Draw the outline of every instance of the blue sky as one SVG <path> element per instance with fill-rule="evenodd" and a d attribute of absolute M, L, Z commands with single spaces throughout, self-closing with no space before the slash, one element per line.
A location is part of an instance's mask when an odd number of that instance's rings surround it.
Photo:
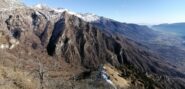
<path fill-rule="evenodd" d="M 121 22 L 135 23 L 144 24 L 151 24 L 168 23 L 181 22 L 185 22 L 185 0 L 23 0 L 26 4 L 30 6 L 34 5 L 38 3 L 47 4 L 48 6 L 57 8 L 59 7 L 68 9 L 75 12 L 89 13 L 93 13 L 98 15 L 101 16 L 107 17 Z"/>

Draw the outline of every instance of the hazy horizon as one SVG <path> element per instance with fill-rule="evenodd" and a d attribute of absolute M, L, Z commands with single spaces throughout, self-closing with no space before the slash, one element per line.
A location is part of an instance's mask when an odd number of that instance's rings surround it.
<path fill-rule="evenodd" d="M 184 5 L 185 1 L 183 0 L 137 0 L 108 0 L 110 1 L 104 0 L 99 1 L 95 0 L 88 1 L 86 0 L 49 0 L 23 0 L 23 2 L 27 5 L 32 6 L 41 3 L 41 4 L 45 4 L 51 7 L 58 8 L 65 8 L 75 12 L 86 13 L 92 13 L 109 18 L 122 22 L 133 23 L 148 25 L 152 25 L 164 23 L 174 23 L 185 22 L 185 10 L 184 12 L 185 7 Z"/>

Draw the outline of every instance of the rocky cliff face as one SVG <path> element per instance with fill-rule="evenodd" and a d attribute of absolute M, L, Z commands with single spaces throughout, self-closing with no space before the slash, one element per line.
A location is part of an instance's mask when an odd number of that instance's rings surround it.
<path fill-rule="evenodd" d="M 7 62 L 7 64 L 21 60 L 20 64 L 22 65 L 21 69 L 29 72 L 34 69 L 40 68 L 38 74 L 39 72 L 40 86 L 42 88 L 59 89 L 65 86 L 68 88 L 72 88 L 70 84 L 61 85 L 63 84 L 55 85 L 59 83 L 57 83 L 52 85 L 51 81 L 56 81 L 60 78 L 66 78 L 66 81 L 72 82 L 73 87 L 80 88 L 76 85 L 80 82 L 86 84 L 88 83 L 83 81 L 92 81 L 93 79 L 89 80 L 90 77 L 98 74 L 98 72 L 100 65 L 110 64 L 116 68 L 120 72 L 119 76 L 122 78 L 127 80 L 129 85 L 126 87 L 129 89 L 135 88 L 156 89 L 162 89 L 166 88 L 173 89 L 181 89 L 185 88 L 183 84 L 184 82 L 185 75 L 179 71 L 172 65 L 164 61 L 160 57 L 156 57 L 156 55 L 146 50 L 147 49 L 138 43 L 131 40 L 122 35 L 118 35 L 118 32 L 111 32 L 108 28 L 100 27 L 90 22 L 85 21 L 74 14 L 66 11 L 60 12 L 52 9 L 40 8 L 18 8 L 20 9 L 2 11 L 0 23 L 1 28 L 0 30 L 1 34 L 1 38 L 0 45 L 8 45 L 5 47 L 1 48 L 1 50 L 6 50 L 4 58 L 12 62 Z M 47 76 L 42 76 L 46 71 L 41 71 L 44 67 L 47 72 Z M 23 84 L 16 81 L 15 85 L 19 87 Z M 50 81 L 45 85 L 43 84 L 45 80 Z M 39 59 L 39 66 L 36 65 L 38 61 L 35 59 Z M 75 82 L 70 80 L 74 78 Z M 119 88 L 123 88 L 124 87 L 115 86 Z M 103 88 L 107 89 L 107 87 L 103 86 Z M 107 85 L 104 82 L 103 83 L 103 85 Z M 85 87 L 90 89 L 90 84 L 89 87 Z M 35 89 L 34 87 L 29 89 Z M 97 80 L 92 83 L 94 84 Z M 94 87 L 97 88 L 102 88 L 100 87 Z M 59 86 L 58 88 L 55 86 Z"/>

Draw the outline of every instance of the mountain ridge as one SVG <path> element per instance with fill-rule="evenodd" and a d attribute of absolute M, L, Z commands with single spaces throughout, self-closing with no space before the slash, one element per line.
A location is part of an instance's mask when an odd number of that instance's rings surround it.
<path fill-rule="evenodd" d="M 102 88 L 107 89 L 106 82 L 97 76 L 99 73 L 100 65 L 105 64 L 110 64 L 114 67 L 121 72 L 118 76 L 128 81 L 129 85 L 128 89 L 137 88 L 144 89 L 167 88 L 180 89 L 185 87 L 184 82 L 185 74 L 184 74 L 172 65 L 164 61 L 159 57 L 152 53 L 151 53 L 142 45 L 133 40 L 129 39 L 126 35 L 134 35 L 133 32 L 138 30 L 138 28 L 145 31 L 149 28 L 142 29 L 143 27 L 139 25 L 133 24 L 123 24 L 123 27 L 128 27 L 123 30 L 117 28 L 113 30 L 105 27 L 107 24 L 111 24 L 112 28 L 116 28 L 117 22 L 112 22 L 112 24 L 110 20 L 103 22 L 93 23 L 86 21 L 79 17 L 73 14 L 66 12 L 59 13 L 49 9 L 42 9 L 23 8 L 12 11 L 8 11 L 4 12 L 4 18 L 1 18 L 2 27 L 1 31 L 2 35 L 6 38 L 7 42 L 5 42 L 10 48 L 13 44 L 13 49 L 8 48 L 4 49 L 3 48 L 4 52 L 2 60 L 3 66 L 11 68 L 15 71 L 18 69 L 28 72 L 32 73 L 38 78 L 38 82 L 36 79 L 33 84 L 40 84 L 39 88 L 54 89 L 67 88 L 67 89 L 76 87 L 78 89 Z M 23 83 L 18 81 L 22 81 L 21 80 L 10 77 L 13 82 L 7 82 L 19 88 L 22 87 L 28 87 Z M 119 35 L 120 31 L 124 33 L 124 35 Z M 96 83 L 100 83 L 99 88 Z M 6 76 L 2 78 L 6 80 Z M 63 79 L 66 83 L 62 83 Z M 121 89 L 122 87 L 116 86 Z M 138 38 L 140 36 L 136 34 Z M 3 61 L 4 58 L 7 61 Z M 96 78 L 90 78 L 94 76 Z M 34 87 L 29 89 L 35 89 Z M 11 40 L 16 40 L 12 42 Z M 40 76 L 36 76 L 37 74 Z M 97 79 L 101 81 L 97 81 Z M 102 23 L 103 25 L 99 24 Z"/>
<path fill-rule="evenodd" d="M 185 26 L 185 22 L 181 22 L 177 23 L 165 24 L 161 24 L 152 26 L 152 28 L 160 31 L 169 32 L 175 33 L 175 34 L 180 36 L 184 36 L 183 33 L 185 33 L 184 30 Z"/>

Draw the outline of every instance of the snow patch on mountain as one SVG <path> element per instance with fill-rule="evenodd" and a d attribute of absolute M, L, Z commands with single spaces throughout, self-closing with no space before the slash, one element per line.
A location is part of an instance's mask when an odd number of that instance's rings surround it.
<path fill-rule="evenodd" d="M 53 10 L 58 13 L 62 13 L 66 11 L 68 13 L 72 15 L 74 15 L 84 20 L 84 21 L 91 22 L 99 21 L 100 20 L 100 16 L 94 15 L 96 14 L 86 13 L 79 13 L 73 12 L 67 9 L 61 8 L 56 8 L 58 9 L 54 8 L 50 8 L 47 6 L 42 4 L 38 4 L 33 7 L 36 9 L 49 9 Z"/>
<path fill-rule="evenodd" d="M 38 4 L 34 6 L 31 8 L 38 9 L 52 9 L 50 7 L 45 4 Z"/>
<path fill-rule="evenodd" d="M 115 89 L 117 89 L 116 85 L 111 81 L 108 74 L 105 70 L 106 70 L 105 66 L 104 65 L 102 72 L 101 70 L 101 75 L 104 80 L 108 83 L 112 85 L 114 88 Z"/>
<path fill-rule="evenodd" d="M 70 14 L 74 15 L 84 20 L 85 21 L 90 22 L 99 21 L 100 19 L 100 17 L 94 14 L 88 13 L 79 13 L 73 12 L 67 9 L 61 8 L 57 9 L 53 9 L 55 12 L 62 13 L 65 11 L 69 13 Z"/>
<path fill-rule="evenodd" d="M 94 14 L 88 13 L 84 14 L 80 14 L 82 19 L 84 19 L 86 21 L 90 22 L 99 21 L 100 19 L 100 17 Z"/>
<path fill-rule="evenodd" d="M 38 4 L 34 6 L 35 8 L 42 9 L 43 7 L 43 5 L 42 4 Z"/>
<path fill-rule="evenodd" d="M 63 13 L 65 11 L 69 12 L 69 10 L 68 9 L 60 8 L 55 9 L 57 8 L 53 8 L 54 11 L 58 13 Z"/>
<path fill-rule="evenodd" d="M 99 21 L 100 19 L 100 17 L 93 14 L 88 13 L 82 14 L 83 13 L 79 14 L 81 13 L 77 13 L 69 11 L 67 12 L 78 17 L 84 20 L 84 21 L 91 22 Z"/>

